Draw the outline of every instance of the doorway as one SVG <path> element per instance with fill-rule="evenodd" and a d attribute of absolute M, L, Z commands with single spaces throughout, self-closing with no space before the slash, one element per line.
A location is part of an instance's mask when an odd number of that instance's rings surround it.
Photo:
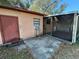
<path fill-rule="evenodd" d="M 20 37 L 19 36 L 19 32 L 18 21 L 18 17 L 10 16 L 1 15 L 0 17 L 1 27 L 3 40 L 4 45 L 6 43 L 11 43 L 9 42 L 15 43 L 13 42 L 18 42 Z"/>

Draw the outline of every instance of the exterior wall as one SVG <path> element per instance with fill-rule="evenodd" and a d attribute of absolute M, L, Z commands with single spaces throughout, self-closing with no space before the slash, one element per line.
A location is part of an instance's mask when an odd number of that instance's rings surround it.
<path fill-rule="evenodd" d="M 3 38 L 1 36 L 2 36 L 1 33 L 1 27 L 0 25 L 0 45 L 3 43 L 1 39 Z"/>
<path fill-rule="evenodd" d="M 33 22 L 34 18 L 39 18 L 40 20 L 40 33 L 38 34 L 43 34 L 43 16 L 41 16 L 33 14 L 26 13 L 17 11 L 11 10 L 0 8 L 0 15 L 5 15 L 14 16 L 18 16 L 19 26 L 20 38 L 26 39 L 31 37 L 35 37 L 35 30 L 33 26 Z M 1 42 L 0 41 L 0 43 L 1 43 Z"/>
<path fill-rule="evenodd" d="M 2 40 L 1 33 L 0 31 L 0 45 L 4 43 L 2 41 L 1 38 Z"/>
<path fill-rule="evenodd" d="M 46 28 L 46 33 L 48 33 L 52 31 L 51 24 L 45 24 Z"/>

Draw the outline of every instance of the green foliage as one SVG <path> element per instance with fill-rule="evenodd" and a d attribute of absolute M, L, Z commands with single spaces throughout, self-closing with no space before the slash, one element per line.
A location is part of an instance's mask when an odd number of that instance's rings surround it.
<path fill-rule="evenodd" d="M 9 6 L 10 4 L 11 3 L 7 0 L 0 0 L 0 5 L 5 5 Z"/>
<path fill-rule="evenodd" d="M 27 8 L 31 10 L 36 11 L 41 13 L 50 14 L 62 13 L 66 7 L 66 4 L 65 3 L 61 4 L 61 1 L 63 0 L 42 0 L 44 1 L 40 0 L 0 0 L 0 5 L 3 5 L 12 6 L 24 8 L 24 9 Z"/>
<path fill-rule="evenodd" d="M 57 9 L 53 10 L 53 14 L 60 13 L 62 13 L 67 6 L 65 3 L 64 4 L 60 4 L 62 5 Z"/>
<path fill-rule="evenodd" d="M 33 4 L 31 5 L 30 9 L 34 11 L 40 12 L 48 14 L 53 14 L 60 13 L 66 8 L 66 4 L 65 3 L 61 4 L 61 0 L 52 0 L 54 1 L 48 0 L 42 0 L 44 1 L 39 0 L 35 0 Z"/>

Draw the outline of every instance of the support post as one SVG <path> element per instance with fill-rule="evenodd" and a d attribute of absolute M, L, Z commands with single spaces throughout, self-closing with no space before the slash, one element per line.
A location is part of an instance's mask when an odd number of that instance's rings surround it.
<path fill-rule="evenodd" d="M 75 43 L 76 42 L 76 38 L 77 30 L 78 18 L 77 13 L 74 14 L 73 26 L 72 37 L 72 43 Z"/>
<path fill-rule="evenodd" d="M 53 21 L 52 16 L 50 17 L 51 21 L 51 34 L 52 36 L 53 26 Z"/>

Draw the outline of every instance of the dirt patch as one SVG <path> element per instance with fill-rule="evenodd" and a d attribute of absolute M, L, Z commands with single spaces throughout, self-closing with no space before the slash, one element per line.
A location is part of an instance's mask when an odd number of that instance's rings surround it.
<path fill-rule="evenodd" d="M 31 52 L 30 54 L 28 49 L 24 49 L 18 52 L 16 49 L 8 47 L 0 47 L 0 59 L 33 59 L 33 58 L 31 54 Z"/>
<path fill-rule="evenodd" d="M 79 59 L 79 45 L 78 44 L 70 45 L 66 44 L 62 44 L 60 49 L 58 53 L 55 55 L 55 59 Z"/>

